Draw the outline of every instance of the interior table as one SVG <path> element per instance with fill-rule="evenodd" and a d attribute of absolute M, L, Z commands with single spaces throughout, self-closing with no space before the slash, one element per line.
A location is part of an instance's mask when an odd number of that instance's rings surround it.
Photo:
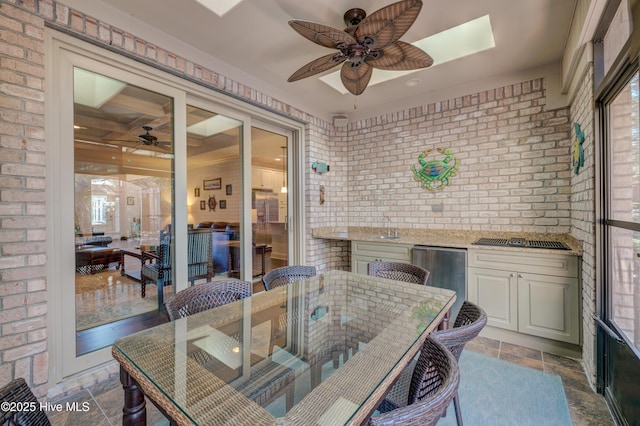
<path fill-rule="evenodd" d="M 142 250 L 137 248 L 125 249 L 124 248 L 120 250 L 121 256 L 121 276 L 125 276 L 137 282 L 141 282 L 141 268 L 145 258 L 150 258 L 149 254 L 150 255 L 154 255 L 156 251 L 150 251 Z M 125 256 L 128 256 L 136 258 L 140 260 L 140 269 L 126 270 L 125 267 Z M 142 297 L 145 297 L 145 287 L 143 284 L 142 289 Z"/>
<path fill-rule="evenodd" d="M 318 424 L 322 425 L 361 424 L 371 416 L 405 366 L 418 353 L 428 333 L 436 328 L 455 301 L 455 291 L 407 283 L 341 271 L 330 271 L 307 279 L 140 332 L 118 340 L 113 345 L 112 354 L 120 364 L 120 376 L 124 391 L 123 425 L 146 425 L 145 395 L 173 422 L 180 425 L 243 424 Z"/>

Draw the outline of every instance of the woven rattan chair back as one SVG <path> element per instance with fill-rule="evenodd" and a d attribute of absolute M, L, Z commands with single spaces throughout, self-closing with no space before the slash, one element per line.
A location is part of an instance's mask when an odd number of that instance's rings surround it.
<path fill-rule="evenodd" d="M 263 284 L 266 291 L 278 287 L 307 278 L 312 277 L 316 275 L 316 268 L 312 266 L 294 265 L 276 268 L 266 273 L 262 279 Z"/>
<path fill-rule="evenodd" d="M 412 374 L 409 394 L 410 396 L 409 404 L 401 407 L 389 406 L 383 402 L 379 408 L 382 414 L 370 418 L 369 424 L 377 426 L 387 425 L 402 426 L 418 425 L 423 426 L 435 425 L 445 413 L 451 401 L 456 394 L 459 384 L 459 371 L 457 363 L 453 355 L 440 343 L 430 336 L 426 339 Z"/>
<path fill-rule="evenodd" d="M 429 275 L 429 271 L 419 266 L 415 265 L 398 262 L 388 262 L 380 261 L 378 262 L 370 262 L 368 265 L 368 275 L 383 278 L 412 283 L 426 285 Z"/>
<path fill-rule="evenodd" d="M 459 312 L 452 329 L 434 332 L 431 335 L 444 345 L 445 345 L 458 361 L 465 344 L 477 336 L 487 323 L 487 316 L 483 309 L 476 305 L 468 301 L 464 301 Z M 453 400 L 458 426 L 462 426 L 463 422 L 461 412 L 458 395 L 456 394 Z"/>
<path fill-rule="evenodd" d="M 0 410 L 0 425 L 35 426 L 48 426 L 51 424 L 48 419 L 46 413 L 41 409 L 38 401 L 28 386 L 23 378 L 17 378 L 0 389 L 0 400 L 3 404 Z M 24 408 L 15 411 L 15 406 Z M 20 405 L 15 405 L 12 403 L 20 403 Z"/>
<path fill-rule="evenodd" d="M 252 292 L 252 285 L 250 282 L 238 280 L 218 280 L 196 285 L 183 290 L 177 293 L 168 300 L 164 305 L 167 316 L 170 321 L 185 317 L 251 296 Z"/>
<path fill-rule="evenodd" d="M 468 301 L 464 301 L 456 318 L 453 328 L 446 330 L 438 331 L 431 333 L 434 337 L 448 348 L 451 353 L 455 356 L 457 361 L 459 361 L 460 355 L 466 343 L 476 337 L 481 331 L 487 323 L 487 316 L 483 309 L 476 305 Z"/>

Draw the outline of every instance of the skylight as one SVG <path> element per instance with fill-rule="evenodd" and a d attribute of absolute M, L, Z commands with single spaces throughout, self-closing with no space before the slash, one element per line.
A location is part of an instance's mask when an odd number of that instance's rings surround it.
<path fill-rule="evenodd" d="M 491 26 L 489 14 L 417 41 L 412 44 L 428 53 L 434 60 L 432 67 L 495 47 L 495 43 Z M 377 84 L 422 70 L 398 71 L 389 71 L 374 69 L 369 86 Z M 349 93 L 343 85 L 340 78 L 340 72 L 336 71 L 319 78 L 324 82 L 336 90 L 343 94 Z"/>
<path fill-rule="evenodd" d="M 242 124 L 237 120 L 220 115 L 214 116 L 187 127 L 187 132 L 195 134 L 205 137 L 208 137 L 240 126 Z"/>
<path fill-rule="evenodd" d="M 220 17 L 221 17 L 238 4 L 243 0 L 195 0 L 199 3 L 208 9 L 212 11 Z"/>
<path fill-rule="evenodd" d="M 126 87 L 126 83 L 116 80 L 79 68 L 74 68 L 74 102 L 78 104 L 89 106 L 93 108 L 101 108 L 102 106 Z"/>

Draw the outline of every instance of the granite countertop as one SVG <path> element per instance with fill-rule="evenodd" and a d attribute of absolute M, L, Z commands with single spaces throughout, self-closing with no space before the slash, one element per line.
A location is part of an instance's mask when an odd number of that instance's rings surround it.
<path fill-rule="evenodd" d="M 496 250 L 500 251 L 563 254 L 582 256 L 582 245 L 580 241 L 568 234 L 509 232 L 476 231 L 460 230 L 437 230 L 400 228 L 398 231 L 399 239 L 383 239 L 378 237 L 387 233 L 387 228 L 367 227 L 322 227 L 312 229 L 312 237 L 320 239 L 326 239 L 356 241 L 372 241 L 393 244 L 399 244 L 422 245 L 455 248 Z M 571 250 L 545 249 L 539 248 L 487 246 L 475 245 L 471 244 L 481 238 L 512 238 L 521 237 L 530 240 L 557 241 L 564 242 Z"/>

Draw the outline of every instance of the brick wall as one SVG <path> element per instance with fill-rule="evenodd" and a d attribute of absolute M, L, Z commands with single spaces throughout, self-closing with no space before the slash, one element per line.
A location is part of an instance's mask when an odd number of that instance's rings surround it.
<path fill-rule="evenodd" d="M 18 6 L 3 1 L 0 5 L 0 385 L 16 377 L 24 377 L 40 396 L 46 392 L 48 376 L 46 280 L 45 175 L 44 104 L 44 20 L 34 12 L 33 5 Z"/>
<path fill-rule="evenodd" d="M 583 144 L 584 152 L 584 165 L 577 175 L 572 170 L 571 185 L 571 234 L 583 243 L 583 251 L 581 277 L 582 291 L 583 344 L 582 354 L 585 371 L 591 383 L 595 384 L 596 367 L 595 363 L 596 353 L 595 336 L 596 332 L 594 322 L 590 319 L 596 311 L 595 252 L 595 160 L 593 110 L 593 68 L 591 65 L 586 72 L 571 107 L 571 122 L 579 124 L 585 136 L 585 140 Z M 572 128 L 572 141 L 575 137 L 575 130 Z"/>
<path fill-rule="evenodd" d="M 384 226 L 384 214 L 391 214 L 392 226 L 403 228 L 453 228 L 470 230 L 567 233 L 570 228 L 570 126 L 568 109 L 548 110 L 546 106 L 544 79 L 538 79 L 367 119 L 354 123 L 343 146 L 348 151 L 349 223 L 353 226 Z M 450 185 L 439 191 L 424 190 L 413 177 L 412 166 L 420 167 L 417 155 L 430 148 L 435 151 L 425 160 L 444 158 L 434 155 L 436 148 L 448 148 L 459 161 L 459 174 L 450 179 Z"/>

